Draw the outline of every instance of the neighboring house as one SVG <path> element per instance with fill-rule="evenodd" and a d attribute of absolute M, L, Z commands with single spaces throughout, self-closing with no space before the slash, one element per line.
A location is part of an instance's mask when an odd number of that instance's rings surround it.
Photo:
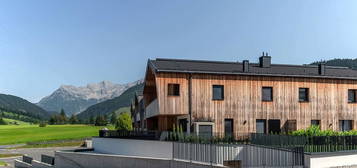
<path fill-rule="evenodd" d="M 146 111 L 147 129 L 163 131 L 172 130 L 174 124 L 180 124 L 186 132 L 206 132 L 230 135 L 234 134 L 255 132 L 259 133 L 286 132 L 306 128 L 313 124 L 320 125 L 321 129 L 348 130 L 355 128 L 357 120 L 357 101 L 356 97 L 357 87 L 357 71 L 342 67 L 330 67 L 323 64 L 315 65 L 293 65 L 271 64 L 271 57 L 263 54 L 257 63 L 249 63 L 248 61 L 238 62 L 203 61 L 195 60 L 163 59 L 148 60 L 143 95 Z"/>
<path fill-rule="evenodd" d="M 145 128 L 145 119 L 144 117 L 145 113 L 145 108 L 142 91 L 135 93 L 134 99 L 131 105 L 131 113 L 133 125 L 134 128 Z"/>

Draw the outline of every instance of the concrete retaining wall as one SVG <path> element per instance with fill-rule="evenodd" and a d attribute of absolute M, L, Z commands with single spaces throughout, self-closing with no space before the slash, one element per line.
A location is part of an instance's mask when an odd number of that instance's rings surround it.
<path fill-rule="evenodd" d="M 24 162 L 20 160 L 17 160 L 17 158 L 14 162 L 15 168 L 32 168 L 32 165 Z"/>
<path fill-rule="evenodd" d="M 24 162 L 20 160 L 15 160 L 14 162 L 15 168 L 54 168 L 54 166 L 35 160 L 32 160 L 32 164 L 29 164 Z"/>
<path fill-rule="evenodd" d="M 113 154 L 130 156 L 151 157 L 155 158 L 172 159 L 173 157 L 173 146 L 172 142 L 159 141 L 141 140 L 126 139 L 112 138 L 94 138 L 92 139 L 94 151 L 98 153 Z"/>
<path fill-rule="evenodd" d="M 44 163 L 36 160 L 33 160 L 32 163 L 32 168 L 52 168 L 55 167 L 49 164 Z"/>
<path fill-rule="evenodd" d="M 307 167 L 316 168 L 322 168 L 337 167 L 341 166 L 342 167 L 354 165 L 357 165 L 357 151 L 348 151 L 344 152 L 335 152 L 323 153 L 319 153 L 307 155 L 305 155 L 305 163 Z"/>
<path fill-rule="evenodd" d="M 132 157 L 117 155 L 100 154 L 90 153 L 67 152 L 63 151 L 59 151 L 55 153 L 55 159 L 56 161 L 55 168 L 115 168 L 213 168 L 222 168 L 218 166 L 204 165 L 187 162 L 175 161 L 168 159 L 159 159 L 140 157 Z"/>

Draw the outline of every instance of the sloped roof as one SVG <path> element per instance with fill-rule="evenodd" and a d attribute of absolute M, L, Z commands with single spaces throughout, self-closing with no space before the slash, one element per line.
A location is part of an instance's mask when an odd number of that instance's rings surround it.
<path fill-rule="evenodd" d="M 172 59 L 157 59 L 155 60 L 149 60 L 149 65 L 156 72 L 166 72 L 189 73 L 219 74 L 227 74 L 248 75 L 271 76 L 299 77 L 326 78 L 349 79 L 357 79 L 357 71 L 346 67 L 341 67 L 325 66 L 325 74 L 320 76 L 318 68 L 319 69 L 317 65 L 295 65 L 275 64 L 271 64 L 270 67 L 265 68 L 260 66 L 260 64 L 256 63 L 249 63 L 249 72 L 243 72 L 243 62 L 230 62 L 214 61 L 194 60 Z"/>

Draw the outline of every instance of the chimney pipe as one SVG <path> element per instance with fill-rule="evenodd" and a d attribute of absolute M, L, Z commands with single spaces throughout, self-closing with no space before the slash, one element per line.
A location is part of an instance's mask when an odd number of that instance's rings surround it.
<path fill-rule="evenodd" d="M 267 53 L 264 54 L 264 51 L 263 54 L 259 59 L 260 67 L 267 68 L 269 68 L 271 64 L 271 57 L 267 55 L 269 54 Z"/>
<path fill-rule="evenodd" d="M 249 61 L 247 60 L 243 60 L 243 72 L 249 72 Z"/>
<path fill-rule="evenodd" d="M 325 75 L 325 64 L 323 63 L 319 63 L 318 65 L 318 69 L 319 75 Z"/>

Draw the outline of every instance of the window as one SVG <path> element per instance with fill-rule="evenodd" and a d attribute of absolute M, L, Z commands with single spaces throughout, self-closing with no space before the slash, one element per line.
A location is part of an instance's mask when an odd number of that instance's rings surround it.
<path fill-rule="evenodd" d="M 266 133 L 266 120 L 261 119 L 257 119 L 256 122 L 256 133 Z"/>
<path fill-rule="evenodd" d="M 213 85 L 213 100 L 223 100 L 224 98 L 224 86 L 222 85 Z"/>
<path fill-rule="evenodd" d="M 225 119 L 224 123 L 225 123 L 224 127 L 225 133 L 225 137 L 232 137 L 233 135 L 233 119 Z"/>
<path fill-rule="evenodd" d="M 212 125 L 199 125 L 199 136 L 207 138 L 211 138 L 213 136 L 212 131 Z"/>
<path fill-rule="evenodd" d="M 273 88 L 271 87 L 262 87 L 262 101 L 273 101 Z"/>
<path fill-rule="evenodd" d="M 320 120 L 311 120 L 311 125 L 320 126 Z"/>
<path fill-rule="evenodd" d="M 309 88 L 299 88 L 299 101 L 302 102 L 308 102 L 309 100 Z"/>
<path fill-rule="evenodd" d="M 187 119 L 179 119 L 178 122 L 179 120 L 179 124 L 182 129 L 183 132 L 187 132 L 187 123 L 188 123 Z"/>
<path fill-rule="evenodd" d="M 280 124 L 280 120 L 270 119 L 272 120 L 268 120 L 268 131 L 269 135 L 271 133 L 276 134 L 281 132 Z"/>
<path fill-rule="evenodd" d="M 342 131 L 348 131 L 352 130 L 352 120 L 340 120 L 339 123 L 339 130 Z"/>
<path fill-rule="evenodd" d="M 357 103 L 356 94 L 356 92 L 357 90 L 349 89 L 348 92 L 348 103 Z"/>
<path fill-rule="evenodd" d="M 179 96 L 180 94 L 180 85 L 178 84 L 168 84 L 168 95 L 171 96 Z"/>

